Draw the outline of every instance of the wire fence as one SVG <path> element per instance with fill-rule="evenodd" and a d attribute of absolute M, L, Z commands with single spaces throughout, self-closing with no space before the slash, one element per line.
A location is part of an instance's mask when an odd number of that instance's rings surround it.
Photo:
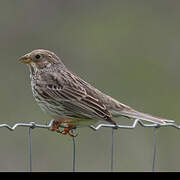
<path fill-rule="evenodd" d="M 146 128 L 154 128 L 153 135 L 153 148 L 152 167 L 152 172 L 155 172 L 156 168 L 155 170 L 157 151 L 157 129 L 161 127 L 172 127 L 178 129 L 180 129 L 180 125 L 178 126 L 177 124 L 173 123 L 167 123 L 163 125 L 153 124 L 155 123 L 147 124 L 145 123 L 139 119 L 135 119 L 132 125 L 121 125 L 103 124 L 103 123 L 96 125 L 98 126 L 92 126 L 94 125 L 89 126 L 92 130 L 96 131 L 101 129 L 102 128 L 111 128 L 112 130 L 112 132 L 111 137 L 112 135 L 111 142 L 111 152 L 110 171 L 113 172 L 114 170 L 114 144 L 115 146 L 114 137 L 114 131 L 120 128 L 123 129 L 132 129 L 136 128 L 137 125 L 139 125 Z M 24 127 L 29 128 L 29 167 L 28 171 L 32 172 L 33 169 L 32 164 L 33 157 L 32 156 L 32 130 L 35 128 L 42 128 L 47 129 L 51 128 L 52 124 L 53 124 L 53 120 L 51 120 L 49 124 L 45 125 L 39 124 L 34 123 L 36 122 L 24 123 L 17 123 L 13 125 L 15 126 L 10 126 L 7 124 L 0 124 L 0 128 L 6 128 L 11 131 L 13 131 L 18 127 Z M 72 156 L 72 171 L 75 172 L 76 170 L 76 137 L 72 137 L 72 143 L 73 147 Z"/>

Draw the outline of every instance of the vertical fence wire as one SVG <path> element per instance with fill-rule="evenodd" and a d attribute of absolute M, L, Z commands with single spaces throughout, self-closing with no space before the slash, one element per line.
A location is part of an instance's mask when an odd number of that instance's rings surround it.
<path fill-rule="evenodd" d="M 110 169 L 112 173 L 114 170 L 114 133 L 115 129 L 113 128 L 112 128 L 111 141 L 111 166 L 109 167 L 112 169 Z"/>
<path fill-rule="evenodd" d="M 152 172 L 155 172 L 155 166 L 157 155 L 157 127 L 154 127 L 153 132 L 153 155 L 152 168 Z M 112 173 L 114 170 L 114 147 L 115 143 L 114 142 L 115 128 L 112 128 L 111 137 L 111 160 L 110 169 Z M 29 172 L 32 172 L 32 131 L 33 127 L 29 127 Z M 72 144 L 73 146 L 72 151 L 73 149 L 72 154 L 72 171 L 75 172 L 76 156 L 76 146 L 75 137 L 72 137 Z"/>
<path fill-rule="evenodd" d="M 157 155 L 157 129 L 159 128 L 155 127 L 154 126 L 153 133 L 153 155 L 152 168 L 152 172 L 155 172 L 155 166 Z"/>
<path fill-rule="evenodd" d="M 73 147 L 73 152 L 72 165 L 72 171 L 75 172 L 75 168 L 76 158 L 76 148 L 75 137 L 72 137 Z"/>
<path fill-rule="evenodd" d="M 168 127 L 166 126 L 177 128 L 175 129 L 180 129 L 180 126 L 174 123 L 167 123 L 164 125 L 150 124 L 146 124 L 141 121 L 142 120 L 136 119 L 133 123 L 132 125 L 119 125 L 115 126 L 111 124 L 100 124 L 95 127 L 96 126 L 88 126 L 92 129 L 96 131 L 100 129 L 102 127 L 112 128 L 111 147 L 111 166 L 110 164 L 111 172 L 115 171 L 114 170 L 114 146 L 115 144 L 114 139 L 114 135 L 115 129 L 121 128 L 124 129 L 134 129 L 137 125 L 138 124 L 142 126 L 143 127 L 153 127 L 153 148 L 152 171 L 155 172 L 157 157 L 157 129 L 160 127 Z M 0 128 L 4 128 L 2 127 L 9 129 L 10 131 L 14 131 L 17 127 L 28 127 L 29 129 L 28 133 L 29 139 L 29 171 L 32 172 L 32 129 L 35 128 L 43 128 L 47 129 L 51 128 L 52 124 L 53 124 L 53 120 L 51 120 L 49 124 L 45 125 L 43 125 L 37 124 L 33 122 L 27 123 L 18 123 L 13 126 L 12 127 L 7 124 L 0 124 Z M 76 144 L 75 137 L 72 137 L 73 152 L 72 153 L 72 170 L 74 173 L 76 169 L 75 164 L 76 166 Z"/>
<path fill-rule="evenodd" d="M 32 172 L 32 129 L 33 128 L 29 127 L 29 172 Z"/>
<path fill-rule="evenodd" d="M 75 172 L 76 158 L 76 141 L 75 140 L 76 136 L 73 136 L 72 139 L 72 146 L 73 144 L 72 153 L 72 171 Z M 73 133 L 73 128 L 71 132 Z"/>

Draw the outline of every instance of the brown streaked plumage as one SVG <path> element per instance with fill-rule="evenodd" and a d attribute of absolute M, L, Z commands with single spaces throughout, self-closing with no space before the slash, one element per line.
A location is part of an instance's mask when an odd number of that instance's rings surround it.
<path fill-rule="evenodd" d="M 41 49 L 37 49 L 25 55 L 19 59 L 22 63 L 23 62 L 29 66 L 30 72 L 32 91 L 35 98 L 38 103 L 42 109 L 49 113 L 55 120 L 53 125 L 51 129 L 53 131 L 60 132 L 58 128 L 61 126 L 64 126 L 64 130 L 61 134 L 68 134 L 72 136 L 74 135 L 70 132 L 71 129 L 76 127 L 90 125 L 95 123 L 99 121 L 105 121 L 110 123 L 116 125 L 114 118 L 121 116 L 153 122 L 159 124 L 164 124 L 167 122 L 173 122 L 173 120 L 169 120 L 162 118 L 139 112 L 130 107 L 123 104 L 109 96 L 103 93 L 88 83 L 83 80 L 75 74 L 68 70 L 57 55 L 50 51 Z"/>

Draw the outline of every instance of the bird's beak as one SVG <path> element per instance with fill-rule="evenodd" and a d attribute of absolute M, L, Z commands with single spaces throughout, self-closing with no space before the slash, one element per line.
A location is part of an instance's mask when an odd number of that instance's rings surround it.
<path fill-rule="evenodd" d="M 30 54 L 27 54 L 23 56 L 18 59 L 19 61 L 25 63 L 25 64 L 29 64 L 32 60 L 31 59 Z"/>

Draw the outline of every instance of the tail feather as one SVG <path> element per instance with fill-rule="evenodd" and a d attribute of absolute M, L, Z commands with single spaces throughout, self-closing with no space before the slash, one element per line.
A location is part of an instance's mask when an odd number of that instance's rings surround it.
<path fill-rule="evenodd" d="M 120 114 L 127 117 L 132 118 L 143 120 L 155 123 L 162 125 L 168 122 L 175 122 L 172 120 L 170 120 L 158 117 L 148 114 L 139 112 L 135 110 L 131 109 L 128 108 L 127 110 L 126 108 L 122 110 L 121 109 Z"/>

